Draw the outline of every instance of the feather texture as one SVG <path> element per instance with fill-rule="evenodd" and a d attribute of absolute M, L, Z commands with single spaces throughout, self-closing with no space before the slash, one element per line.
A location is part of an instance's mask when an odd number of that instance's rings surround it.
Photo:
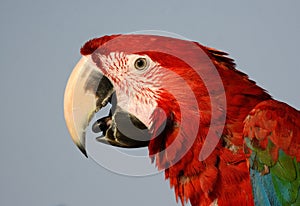
<path fill-rule="evenodd" d="M 272 99 L 272 97 L 245 74 L 236 69 L 234 61 L 228 57 L 227 53 L 203 46 L 200 43 L 159 36 L 145 35 L 113 35 L 94 39 L 86 43 L 81 50 L 82 55 L 90 55 L 100 70 L 102 66 L 98 56 L 119 52 L 126 55 L 146 55 L 159 66 L 155 78 L 159 78 L 158 92 L 157 105 L 150 118 L 153 123 L 150 128 L 153 136 L 149 144 L 149 154 L 160 170 L 165 170 L 165 177 L 170 180 L 170 185 L 175 191 L 176 198 L 183 204 L 189 200 L 193 206 L 202 206 L 217 204 L 221 206 L 234 205 L 299 205 L 300 197 L 299 193 L 300 177 L 299 172 L 300 150 L 300 115 L 298 111 L 285 104 Z M 201 162 L 199 159 L 200 151 L 204 148 L 205 141 L 218 143 L 209 156 Z M 220 102 L 226 98 L 225 107 L 220 106 L 217 113 L 212 116 L 212 104 Z M 117 78 L 110 74 L 109 78 L 120 93 L 126 92 L 120 82 L 113 82 Z M 225 94 L 215 78 L 215 70 L 220 77 Z M 144 83 L 137 78 L 129 77 L 137 85 Z M 213 135 L 206 139 L 210 129 L 214 131 Z M 128 78 L 122 72 L 122 78 Z M 225 126 L 221 120 L 225 117 Z M 147 95 L 147 91 L 139 93 Z"/>
<path fill-rule="evenodd" d="M 299 193 L 300 189 L 300 155 L 299 151 L 300 145 L 300 112 L 284 103 L 273 100 L 269 100 L 260 103 L 252 110 L 247 118 L 246 117 L 244 132 L 246 145 L 252 150 L 251 159 L 251 166 L 255 171 L 251 172 L 256 176 L 252 182 L 253 188 L 257 187 L 255 182 L 260 181 L 260 187 L 261 190 L 269 191 L 263 199 L 267 198 L 272 205 L 299 205 L 300 199 Z M 257 170 L 261 175 L 260 180 L 257 176 Z M 263 197 L 257 197 L 261 199 Z"/>

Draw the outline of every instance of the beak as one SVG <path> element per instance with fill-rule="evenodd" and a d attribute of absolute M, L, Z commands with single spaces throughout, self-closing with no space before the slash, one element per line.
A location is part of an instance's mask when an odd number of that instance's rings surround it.
<path fill-rule="evenodd" d="M 87 157 L 87 153 L 85 147 L 85 139 L 86 129 L 94 115 L 97 112 L 108 103 L 112 104 L 109 115 L 98 120 L 93 124 L 92 129 L 94 133 L 102 132 L 102 136 L 96 138 L 96 140 L 102 143 L 125 148 L 133 148 L 144 147 L 148 145 L 151 136 L 147 127 L 137 118 L 126 111 L 123 110 L 117 106 L 117 100 L 112 83 L 103 75 L 98 67 L 94 64 L 89 56 L 83 56 L 76 66 L 71 74 L 66 87 L 64 99 L 64 113 L 65 119 L 68 129 L 73 141 L 84 155 Z"/>
<path fill-rule="evenodd" d="M 84 155 L 87 157 L 87 153 L 85 147 L 85 131 L 90 121 L 96 112 L 106 105 L 109 99 L 113 92 L 113 87 L 109 80 L 101 74 L 100 70 L 93 64 L 92 64 L 87 56 L 83 56 L 77 64 L 73 70 L 69 78 L 66 88 L 64 98 L 64 113 L 66 124 L 73 141 Z"/>

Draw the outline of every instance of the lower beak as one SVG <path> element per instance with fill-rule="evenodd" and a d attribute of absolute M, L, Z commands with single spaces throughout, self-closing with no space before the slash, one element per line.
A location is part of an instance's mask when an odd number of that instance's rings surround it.
<path fill-rule="evenodd" d="M 90 121 L 96 112 L 100 109 L 107 104 L 108 100 L 113 92 L 113 87 L 108 79 L 102 75 L 99 69 L 92 63 L 88 57 L 84 56 L 77 64 L 74 69 L 69 78 L 66 88 L 64 98 L 64 113 L 65 119 L 68 129 L 73 141 L 87 158 L 87 153 L 85 149 L 85 135 L 86 129 Z M 100 93 L 96 91 L 101 91 Z"/>

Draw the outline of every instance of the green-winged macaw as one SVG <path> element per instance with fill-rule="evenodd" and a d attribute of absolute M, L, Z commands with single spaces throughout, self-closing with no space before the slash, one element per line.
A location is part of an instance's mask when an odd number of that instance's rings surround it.
<path fill-rule="evenodd" d="M 73 141 L 86 156 L 85 143 L 85 131 L 95 113 L 109 103 L 113 105 L 109 115 L 93 123 L 93 132 L 103 132 L 102 138 L 97 138 L 100 142 L 126 148 L 148 147 L 149 153 L 159 170 L 164 170 L 165 176 L 175 190 L 175 195 L 183 204 L 188 201 L 194 206 L 205 205 L 300 205 L 300 112 L 285 103 L 275 100 L 245 74 L 236 69 L 234 61 L 228 57 L 227 53 L 203 46 L 197 42 L 162 36 L 133 34 L 105 36 L 88 41 L 81 49 L 82 58 L 71 74 L 65 93 L 65 119 Z"/>

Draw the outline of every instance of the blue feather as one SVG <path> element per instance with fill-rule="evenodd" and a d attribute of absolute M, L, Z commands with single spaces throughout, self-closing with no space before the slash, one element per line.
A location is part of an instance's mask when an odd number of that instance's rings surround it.
<path fill-rule="evenodd" d="M 263 175 L 262 175 L 257 171 L 253 169 L 250 169 L 251 181 L 254 200 L 256 206 L 281 206 L 278 199 L 272 182 L 272 178 L 271 174 Z"/>

